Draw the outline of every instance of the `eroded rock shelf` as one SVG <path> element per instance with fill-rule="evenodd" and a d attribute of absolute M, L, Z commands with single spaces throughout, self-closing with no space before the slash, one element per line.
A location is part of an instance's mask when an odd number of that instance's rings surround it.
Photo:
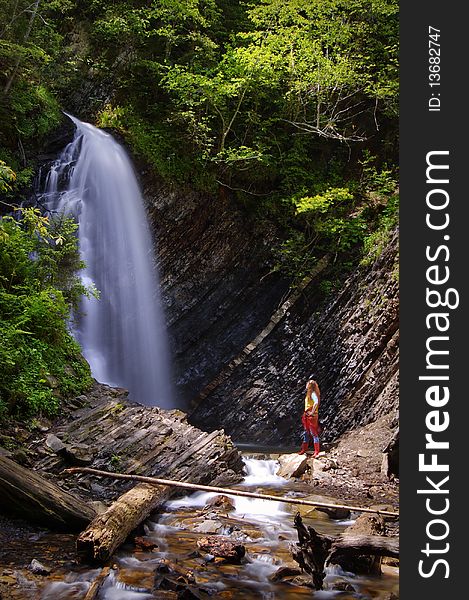
<path fill-rule="evenodd" d="M 96 384 L 89 394 L 75 399 L 63 416 L 47 430 L 30 442 L 28 455 L 34 469 L 57 476 L 65 468 L 71 465 L 85 465 L 104 470 L 159 477 L 169 477 L 183 481 L 207 484 L 227 484 L 239 481 L 242 477 L 243 463 L 240 455 L 228 436 L 218 430 L 206 433 L 187 423 L 185 414 L 177 410 L 168 411 L 131 402 L 127 399 L 127 391 Z M 127 482 L 103 482 L 86 474 L 60 480 L 61 485 L 96 500 L 112 500 L 134 484 Z"/>

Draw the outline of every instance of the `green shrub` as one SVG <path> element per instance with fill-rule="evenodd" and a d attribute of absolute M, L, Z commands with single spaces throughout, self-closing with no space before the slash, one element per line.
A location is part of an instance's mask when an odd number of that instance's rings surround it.
<path fill-rule="evenodd" d="M 54 415 L 58 410 L 61 399 L 67 396 L 80 394 L 90 386 L 92 381 L 89 366 L 83 358 L 78 345 L 69 333 L 67 324 L 70 317 L 70 311 L 85 290 L 76 275 L 76 270 L 82 266 L 78 252 L 77 239 L 74 234 L 76 224 L 67 219 L 51 222 L 34 208 L 20 210 L 20 218 L 16 220 L 8 216 L 0 219 L 0 413 L 28 418 L 38 414 Z"/>

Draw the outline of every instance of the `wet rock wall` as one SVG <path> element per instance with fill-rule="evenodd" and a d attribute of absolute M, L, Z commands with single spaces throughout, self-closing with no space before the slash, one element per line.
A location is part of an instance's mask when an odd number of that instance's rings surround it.
<path fill-rule="evenodd" d="M 221 190 L 219 194 L 212 196 L 181 189 L 174 190 L 149 180 L 144 173 L 142 177 L 145 197 L 148 203 L 156 239 L 162 294 L 172 352 L 174 374 L 180 407 L 187 411 L 190 401 L 266 325 L 288 288 L 288 283 L 277 274 L 271 273 L 273 262 L 270 250 L 276 235 L 274 226 L 253 221 L 232 197 Z"/>
<path fill-rule="evenodd" d="M 340 290 L 326 304 L 318 305 L 317 282 L 313 281 L 283 321 L 247 360 L 235 370 L 227 380 L 193 410 L 190 418 L 193 423 L 206 428 L 222 427 L 238 442 L 272 445 L 295 446 L 300 440 L 305 381 L 313 373 L 317 379 L 321 389 L 321 404 L 320 417 L 323 427 L 323 441 L 334 441 L 342 434 L 373 422 L 388 414 L 389 438 L 397 422 L 398 400 L 398 348 L 399 332 L 398 309 L 398 232 L 394 231 L 386 248 L 372 266 L 358 268 L 345 282 Z"/>

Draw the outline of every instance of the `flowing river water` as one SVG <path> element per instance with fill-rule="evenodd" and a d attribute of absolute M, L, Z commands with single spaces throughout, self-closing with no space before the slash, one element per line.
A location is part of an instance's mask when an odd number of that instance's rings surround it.
<path fill-rule="evenodd" d="M 164 560 L 186 572 L 191 572 L 195 578 L 195 589 L 203 588 L 209 595 L 203 597 L 222 598 L 247 600 L 251 599 L 302 600 L 309 597 L 320 598 L 363 599 L 374 598 L 388 600 L 394 595 L 398 598 L 398 568 L 383 565 L 383 573 L 381 577 L 359 576 L 344 572 L 338 567 L 328 567 L 323 591 L 313 591 L 300 583 L 272 582 L 270 577 L 282 566 L 296 567 L 289 548 L 298 540 L 292 521 L 297 508 L 284 503 L 238 497 L 231 497 L 233 506 L 216 511 L 206 504 L 216 495 L 198 492 L 166 503 L 162 512 L 155 513 L 144 523 L 145 539 L 157 545 L 153 551 L 138 550 L 133 544 L 124 545 L 113 558 L 110 571 L 96 597 L 100 600 L 146 600 L 178 597 L 165 591 L 153 589 L 155 572 Z M 247 475 L 239 488 L 279 495 L 303 496 L 293 482 L 277 476 L 278 461 L 245 458 Z M 99 573 L 99 569 L 78 567 L 68 572 L 57 573 L 57 580 L 48 582 L 39 595 L 40 600 L 77 600 L 84 597 L 92 582 Z M 246 554 L 241 564 L 222 564 L 197 551 L 197 541 L 214 533 L 222 535 L 245 546 Z M 336 534 L 343 532 L 356 516 L 353 512 L 349 521 L 336 521 L 311 508 L 302 512 L 305 524 L 312 525 L 319 533 Z M 332 501 L 328 498 L 313 496 L 317 501 Z"/>

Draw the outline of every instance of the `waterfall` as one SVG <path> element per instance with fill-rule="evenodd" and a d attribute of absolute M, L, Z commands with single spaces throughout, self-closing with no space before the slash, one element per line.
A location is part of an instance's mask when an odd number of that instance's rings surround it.
<path fill-rule="evenodd" d="M 100 298 L 84 298 L 73 333 L 80 344 L 94 376 L 100 382 L 127 388 L 133 400 L 149 405 L 156 405 L 167 408 L 174 407 L 166 329 L 160 298 L 157 268 L 154 262 L 155 253 L 142 197 L 131 162 L 123 148 L 107 133 L 68 115 L 76 126 L 74 138 L 51 167 L 46 179 L 42 201 L 49 209 L 74 215 L 80 225 L 78 231 L 80 252 L 86 266 L 81 276 L 85 284 L 94 283 L 100 294 Z"/>

